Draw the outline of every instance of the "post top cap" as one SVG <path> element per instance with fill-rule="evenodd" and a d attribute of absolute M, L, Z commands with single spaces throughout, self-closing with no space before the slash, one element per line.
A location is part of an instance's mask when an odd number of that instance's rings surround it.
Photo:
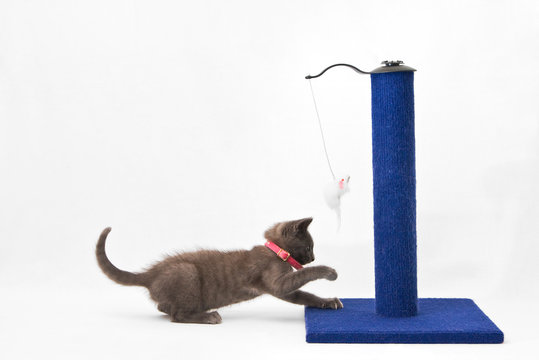
<path fill-rule="evenodd" d="M 404 62 L 400 60 L 385 60 L 380 63 L 384 65 L 375 69 L 370 72 L 372 74 L 382 73 L 395 72 L 404 72 L 411 71 L 413 72 L 417 70 L 413 68 L 405 65 L 404 64 L 403 66 Z"/>

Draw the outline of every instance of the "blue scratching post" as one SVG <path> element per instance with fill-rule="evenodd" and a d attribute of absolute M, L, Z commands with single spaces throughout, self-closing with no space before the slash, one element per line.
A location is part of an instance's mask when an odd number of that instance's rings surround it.
<path fill-rule="evenodd" d="M 372 128 L 374 223 L 376 312 L 383 316 L 393 317 L 414 316 L 417 312 L 416 229 L 415 158 L 413 71 L 377 73 L 371 75 L 372 95 Z"/>
<path fill-rule="evenodd" d="M 442 299 L 434 298 L 418 299 L 417 292 L 415 158 L 413 69 L 399 62 L 384 62 L 384 66 L 367 73 L 347 64 L 338 64 L 328 67 L 317 76 L 307 76 L 307 79 L 316 78 L 334 66 L 348 66 L 357 72 L 371 75 L 372 105 L 373 188 L 374 208 L 375 290 L 375 299 L 342 299 L 344 308 L 340 310 L 317 309 L 306 307 L 305 312 L 307 342 L 320 343 L 503 343 L 503 334 L 471 299 Z"/>

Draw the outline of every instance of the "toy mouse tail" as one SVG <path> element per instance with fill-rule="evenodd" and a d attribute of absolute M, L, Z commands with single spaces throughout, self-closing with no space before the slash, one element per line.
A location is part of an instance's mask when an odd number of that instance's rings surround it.
<path fill-rule="evenodd" d="M 133 286 L 145 286 L 143 274 L 138 274 L 125 271 L 119 269 L 111 263 L 107 256 L 105 252 L 105 245 L 107 237 L 111 230 L 111 228 L 107 226 L 102 232 L 97 243 L 96 248 L 96 256 L 98 264 L 101 269 L 109 278 L 117 283 L 122 285 Z"/>
<path fill-rule="evenodd" d="M 337 228 L 337 233 L 340 232 L 341 226 L 341 211 L 340 207 L 337 207 L 335 210 L 336 214 Z"/>

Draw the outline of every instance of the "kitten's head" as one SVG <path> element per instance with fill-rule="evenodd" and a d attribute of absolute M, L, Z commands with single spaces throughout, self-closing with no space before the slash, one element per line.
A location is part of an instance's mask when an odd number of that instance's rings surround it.
<path fill-rule="evenodd" d="M 289 252 L 291 256 L 303 265 L 312 262 L 315 258 L 313 250 L 314 245 L 312 238 L 307 229 L 313 218 L 305 218 L 303 219 L 278 223 L 268 229 L 265 233 L 265 238 L 268 240 L 273 242 L 285 250 Z"/>

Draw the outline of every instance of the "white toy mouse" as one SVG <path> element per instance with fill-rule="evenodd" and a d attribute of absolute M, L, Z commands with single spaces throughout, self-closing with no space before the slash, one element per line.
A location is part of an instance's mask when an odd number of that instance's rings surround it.
<path fill-rule="evenodd" d="M 341 202 L 341 198 L 345 193 L 349 192 L 349 184 L 350 176 L 347 175 L 343 177 L 338 177 L 334 179 L 331 183 L 327 184 L 324 189 L 324 197 L 326 202 L 330 209 L 334 210 L 337 216 L 338 230 L 340 229 L 341 221 L 341 208 L 340 206 Z"/>

